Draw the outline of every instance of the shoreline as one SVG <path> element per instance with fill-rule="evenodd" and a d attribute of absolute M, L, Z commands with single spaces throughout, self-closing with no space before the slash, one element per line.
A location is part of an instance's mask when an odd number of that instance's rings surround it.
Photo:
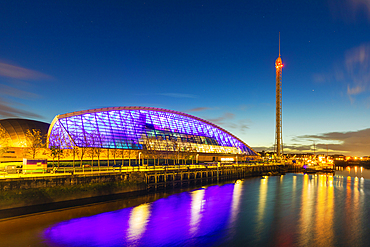
<path fill-rule="evenodd" d="M 92 204 L 142 196 L 160 192 L 169 193 L 175 193 L 191 189 L 195 189 L 207 185 L 226 183 L 249 177 L 259 177 L 265 175 L 279 175 L 280 173 L 276 167 L 272 168 L 266 167 L 242 167 L 216 170 L 207 168 L 202 170 L 196 169 L 189 171 L 178 171 L 171 173 L 171 171 L 165 171 L 165 177 L 158 172 L 141 172 L 121 173 L 100 175 L 94 174 L 79 176 L 74 175 L 42 178 L 37 181 L 31 178 L 26 180 L 3 181 L 2 188 L 0 192 L 0 221 L 8 218 L 55 210 L 77 207 Z M 172 176 L 173 181 L 160 181 L 160 176 L 169 178 Z M 207 172 L 207 177 L 202 176 Z"/>

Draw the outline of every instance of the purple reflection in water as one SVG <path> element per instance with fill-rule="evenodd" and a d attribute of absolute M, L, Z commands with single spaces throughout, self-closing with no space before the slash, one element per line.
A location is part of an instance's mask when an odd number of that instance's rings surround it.
<path fill-rule="evenodd" d="M 49 245 L 54 246 L 131 246 L 195 245 L 203 244 L 211 245 L 224 236 L 218 233 L 227 227 L 232 215 L 233 201 L 234 184 L 228 184 L 221 186 L 214 186 L 189 192 L 173 195 L 148 204 L 143 204 L 133 208 L 126 208 L 121 210 L 99 214 L 94 216 L 75 219 L 63 222 L 46 229 L 44 233 L 44 237 Z"/>
<path fill-rule="evenodd" d="M 50 227 L 43 231 L 43 240 L 36 243 L 48 244 L 50 246 L 247 246 L 369 246 L 370 212 L 370 179 L 356 178 L 319 174 L 312 175 L 292 174 L 288 175 L 246 179 L 233 184 L 215 186 L 174 195 L 150 203 L 88 217 L 66 221 Z M 7 243 L 2 240 L 1 245 L 8 246 L 28 246 L 8 244 L 17 242 L 17 238 L 27 238 L 28 232 L 22 235 L 6 236 Z M 37 229 L 37 220 L 34 225 Z"/>
<path fill-rule="evenodd" d="M 130 216 L 130 212 L 133 208 L 105 213 L 89 217 L 80 218 L 60 223 L 54 227 L 50 228 L 45 231 L 45 235 L 48 243 L 53 246 L 111 246 L 123 244 L 121 229 L 128 229 L 128 219 Z"/>

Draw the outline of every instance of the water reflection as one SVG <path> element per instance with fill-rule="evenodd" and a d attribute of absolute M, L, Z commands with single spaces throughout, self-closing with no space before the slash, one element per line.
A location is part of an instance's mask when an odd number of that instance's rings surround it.
<path fill-rule="evenodd" d="M 198 190 L 191 192 L 191 198 L 192 196 L 191 203 L 191 211 L 190 230 L 190 235 L 192 236 L 197 232 L 201 218 L 202 217 L 201 212 L 204 206 L 205 202 L 205 200 L 203 200 L 205 192 L 205 190 L 201 189 L 202 190 Z"/>
<path fill-rule="evenodd" d="M 243 186 L 243 180 L 237 180 L 234 185 L 232 200 L 231 210 L 230 215 L 228 226 L 230 230 L 229 233 L 229 237 L 233 237 L 233 236 L 235 233 L 234 229 L 236 225 L 237 218 L 239 214 L 240 210 L 240 204 Z"/>
<path fill-rule="evenodd" d="M 348 166 L 346 167 L 336 167 L 335 170 L 335 175 L 338 176 L 342 176 L 346 177 L 348 176 L 353 177 L 357 177 L 361 178 L 370 179 L 370 171 L 369 169 L 365 169 L 362 167 L 355 166 L 353 167 Z"/>
<path fill-rule="evenodd" d="M 268 187 L 268 176 L 264 176 L 263 179 L 259 180 L 261 181 L 260 184 L 259 200 L 257 214 L 257 225 L 256 230 L 257 236 L 261 236 L 260 235 L 263 230 L 264 224 L 264 218 L 266 206 L 266 202 Z"/>
<path fill-rule="evenodd" d="M 256 221 L 260 222 L 263 219 L 265 211 L 266 204 L 266 200 L 268 187 L 268 176 L 265 176 L 264 178 L 260 180 L 260 192 L 259 196 L 258 213 L 258 220 Z"/>
<path fill-rule="evenodd" d="M 316 222 L 315 231 L 317 236 L 315 240 L 317 246 L 329 246 L 333 244 L 333 228 L 334 206 L 334 201 L 333 180 L 332 176 L 323 175 L 319 175 L 318 178 L 317 194 L 315 218 Z"/>
<path fill-rule="evenodd" d="M 150 214 L 150 204 L 143 204 L 141 205 L 136 207 L 132 209 L 129 220 L 129 226 L 127 236 L 128 240 L 132 242 L 136 242 L 139 238 L 140 239 L 145 230 Z"/>
<path fill-rule="evenodd" d="M 315 234 L 319 236 L 317 244 L 319 245 L 317 246 L 324 246 L 323 239 L 326 239 L 320 234 L 326 234 L 323 232 L 327 229 L 325 229 L 325 225 L 326 203 L 326 193 L 325 186 L 326 182 L 323 178 L 324 175 L 320 175 L 317 187 L 317 199 L 315 205 L 316 203 L 316 212 L 315 217 L 316 223 L 315 230 Z"/>
<path fill-rule="evenodd" d="M 335 205 L 334 202 L 335 198 L 334 193 L 334 182 L 333 184 L 334 177 L 330 175 L 329 177 L 328 175 L 327 186 L 327 198 L 326 211 L 325 209 L 326 215 L 325 213 L 326 220 L 325 218 L 326 224 L 325 228 L 326 230 L 326 234 L 325 234 L 328 241 L 327 245 L 332 245 L 334 241 L 334 213 L 335 213 L 334 209 Z"/>
<path fill-rule="evenodd" d="M 243 183 L 243 181 L 238 179 L 234 185 L 232 200 L 230 221 L 229 223 L 231 227 L 235 222 L 236 220 L 240 210 L 240 201 L 242 193 Z"/>
<path fill-rule="evenodd" d="M 291 187 L 292 192 L 291 197 L 291 203 L 293 208 L 295 208 L 297 199 L 297 189 L 296 191 L 297 183 L 297 176 L 293 176 L 292 179 L 293 179 Z"/>
<path fill-rule="evenodd" d="M 370 200 L 366 196 L 370 191 L 370 181 L 361 178 L 341 177 L 326 175 L 309 175 L 289 174 L 282 177 L 269 177 L 239 181 L 229 184 L 211 186 L 196 190 L 169 196 L 150 203 L 146 203 L 138 206 L 60 222 L 45 229 L 43 235 L 46 242 L 49 246 L 207 246 L 295 246 L 366 246 L 370 239 L 368 232 L 370 225 L 368 219 L 370 215 L 370 208 L 365 206 L 370 204 Z"/>
<path fill-rule="evenodd" d="M 311 180 L 309 175 L 305 174 L 303 178 L 302 199 L 301 205 L 300 220 L 299 229 L 300 227 L 300 241 L 299 241 L 302 246 L 307 246 L 310 241 L 311 241 L 312 237 L 312 235 L 311 237 L 313 225 L 312 227 L 313 207 L 314 209 L 313 204 L 314 203 L 313 198 L 313 193 Z"/>
<path fill-rule="evenodd" d="M 361 214 L 362 206 L 361 204 L 360 193 L 359 178 L 357 177 L 353 178 L 347 177 L 347 186 L 346 207 L 346 211 L 348 214 L 347 224 L 348 230 L 352 231 L 351 237 L 349 238 L 349 242 L 353 245 L 358 245 L 357 241 L 358 241 L 359 236 L 360 238 L 361 236 L 358 231 L 361 227 L 361 223 L 362 219 Z M 352 187 L 351 185 L 352 182 Z"/>

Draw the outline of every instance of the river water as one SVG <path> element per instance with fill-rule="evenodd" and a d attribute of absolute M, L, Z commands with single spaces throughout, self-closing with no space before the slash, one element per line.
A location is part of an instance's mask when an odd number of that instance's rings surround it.
<path fill-rule="evenodd" d="M 336 176 L 320 174 L 312 175 L 296 174 L 239 180 L 232 183 L 208 186 L 202 188 L 175 194 L 158 193 L 138 198 L 125 199 L 22 217 L 0 222 L 0 246 L 7 246 L 370 246 L 370 180 L 363 178 L 367 171 L 370 179 L 370 171 L 363 170 L 360 174 L 345 170 L 336 172 Z"/>

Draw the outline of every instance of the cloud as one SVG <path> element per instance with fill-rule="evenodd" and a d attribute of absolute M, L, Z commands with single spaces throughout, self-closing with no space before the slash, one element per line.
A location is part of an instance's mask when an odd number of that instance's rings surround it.
<path fill-rule="evenodd" d="M 159 95 L 171 97 L 178 98 L 197 98 L 197 96 L 195 95 L 190 94 L 174 93 L 160 93 Z"/>
<path fill-rule="evenodd" d="M 258 152 L 263 152 L 261 151 L 270 152 L 274 152 L 274 147 L 272 146 L 269 147 L 265 146 L 255 146 L 250 148 L 252 148 L 252 149 Z"/>
<path fill-rule="evenodd" d="M 52 77 L 43 73 L 32 70 L 17 66 L 6 63 L 0 62 L 0 76 L 10 78 L 24 80 L 41 80 L 52 79 Z"/>
<path fill-rule="evenodd" d="M 245 120 L 239 120 L 238 123 L 230 123 L 226 124 L 227 128 L 238 130 L 239 132 L 244 133 L 247 129 L 248 131 L 249 127 L 245 122 Z"/>
<path fill-rule="evenodd" d="M 312 78 L 317 82 L 340 82 L 344 83 L 348 87 L 346 92 L 351 102 L 355 102 L 354 101 L 357 95 L 368 92 L 370 91 L 370 43 L 367 43 L 351 49 L 345 52 L 344 61 L 340 64 L 334 67 L 334 69 L 331 73 L 321 74 L 315 74 Z"/>
<path fill-rule="evenodd" d="M 361 93 L 366 91 L 370 89 L 370 44 L 364 44 L 360 46 L 352 49 L 346 52 L 345 60 L 346 70 L 348 76 L 350 81 L 348 81 L 347 89 L 347 93 L 350 97 Z"/>
<path fill-rule="evenodd" d="M 54 78 L 50 76 L 30 69 L 29 69 L 14 65 L 4 62 L 0 62 L 0 77 L 10 78 L 12 80 L 2 80 L 11 85 L 6 85 L 3 83 L 0 84 L 0 118 L 12 118 L 16 117 L 39 118 L 43 117 L 39 115 L 25 110 L 20 109 L 15 104 L 12 98 L 24 99 L 28 99 L 40 97 L 37 94 L 30 92 L 25 91 L 20 88 L 23 86 L 29 86 L 27 81 L 40 80 L 49 80 Z M 19 106 L 24 107 L 24 104 Z"/>
<path fill-rule="evenodd" d="M 250 108 L 251 108 L 251 105 L 241 104 L 241 106 L 240 104 L 238 108 L 242 111 L 245 111 Z"/>
<path fill-rule="evenodd" d="M 224 123 L 224 120 L 229 120 L 234 118 L 235 116 L 235 114 L 229 112 L 225 112 L 223 116 L 216 118 L 211 119 L 207 119 L 209 122 L 219 125 Z"/>
<path fill-rule="evenodd" d="M 250 128 L 249 127 L 246 123 L 249 120 L 235 120 L 235 114 L 229 112 L 225 112 L 221 117 L 215 118 L 207 118 L 207 122 L 208 121 L 217 125 L 221 126 L 221 125 L 227 130 L 233 129 L 238 131 L 239 132 L 243 133 Z"/>
<path fill-rule="evenodd" d="M 193 108 L 186 111 L 187 112 L 196 112 L 208 110 L 212 109 L 213 108 L 205 107 L 196 107 L 198 108 Z"/>
<path fill-rule="evenodd" d="M 3 118 L 8 118 L 23 117 L 38 118 L 42 118 L 40 115 L 30 112 L 18 109 L 11 106 L 7 103 L 0 99 L 0 119 Z"/>
<path fill-rule="evenodd" d="M 291 153 L 310 153 L 314 151 L 314 149 L 313 145 L 302 145 L 295 144 L 291 145 L 285 145 L 283 146 L 284 152 Z"/>
<path fill-rule="evenodd" d="M 145 93 L 139 93 L 141 94 L 137 94 L 135 95 L 142 96 L 148 96 L 152 95 L 150 96 L 156 95 L 169 97 L 178 98 L 196 98 L 199 96 L 191 94 L 174 93 L 153 93 L 149 94 Z"/>
<path fill-rule="evenodd" d="M 292 145 L 284 145 L 283 148 L 284 153 L 313 153 L 313 145 L 306 145 L 294 144 Z M 263 151 L 270 152 L 274 152 L 274 145 L 270 146 L 265 146 L 251 147 L 255 150 L 259 152 Z"/>
<path fill-rule="evenodd" d="M 358 14 L 364 13 L 367 17 L 369 21 L 370 19 L 370 1 L 368 0 L 330 0 L 329 3 L 332 14 L 334 18 L 339 18 L 347 22 L 354 22 L 356 21 L 358 16 L 362 16 Z"/>
<path fill-rule="evenodd" d="M 0 84 L 0 89 L 1 95 L 14 97 L 21 98 L 37 98 L 38 96 L 37 94 L 25 91 L 12 87 L 5 85 Z"/>
<path fill-rule="evenodd" d="M 292 139 L 293 142 L 304 142 L 304 144 L 295 143 L 295 144 L 284 145 L 283 147 L 284 153 L 307 153 L 326 154 L 327 152 L 330 154 L 339 154 L 355 156 L 370 156 L 370 128 L 359 130 L 358 131 L 338 132 L 331 132 L 314 135 L 305 135 L 297 136 Z M 251 147 L 255 150 L 259 152 L 261 151 L 274 152 L 274 145 L 271 146 L 267 146 Z"/>
<path fill-rule="evenodd" d="M 332 153 L 347 153 L 352 155 L 361 156 L 365 156 L 370 155 L 370 128 L 361 130 L 345 132 L 330 132 L 317 135 L 304 135 L 295 137 L 295 140 L 300 141 L 315 141 L 317 150 L 325 151 L 328 150 Z"/>

